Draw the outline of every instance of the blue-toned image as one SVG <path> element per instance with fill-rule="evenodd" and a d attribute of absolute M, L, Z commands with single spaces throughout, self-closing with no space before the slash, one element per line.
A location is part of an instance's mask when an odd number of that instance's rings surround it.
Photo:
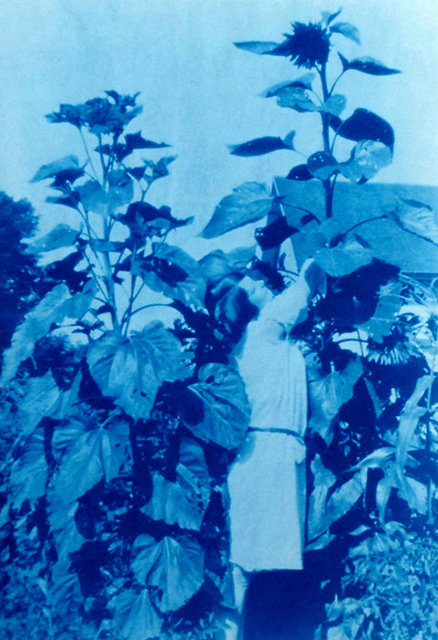
<path fill-rule="evenodd" d="M 438 637 L 438 381 L 438 191 L 433 160 L 438 151 L 434 85 L 438 56 L 434 44 L 438 12 L 432 0 L 412 4 L 393 0 L 357 2 L 267 0 L 75 0 L 16 1 L 0 8 L 3 30 L 0 59 L 3 173 L 0 185 L 0 631 L 6 640 L 432 640 Z"/>

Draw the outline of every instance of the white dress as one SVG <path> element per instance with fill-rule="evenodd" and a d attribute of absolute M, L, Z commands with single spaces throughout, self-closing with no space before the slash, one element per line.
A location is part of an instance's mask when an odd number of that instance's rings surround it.
<path fill-rule="evenodd" d="M 292 569 L 302 569 L 303 532 L 305 512 L 305 449 L 303 441 L 307 420 L 307 400 L 305 366 L 303 357 L 297 346 L 288 337 L 288 333 L 306 307 L 308 288 L 304 280 L 299 280 L 265 305 L 258 318 L 248 326 L 242 354 L 238 359 L 239 370 L 244 380 L 252 410 L 251 430 L 229 474 L 231 549 L 231 561 L 248 571 Z"/>

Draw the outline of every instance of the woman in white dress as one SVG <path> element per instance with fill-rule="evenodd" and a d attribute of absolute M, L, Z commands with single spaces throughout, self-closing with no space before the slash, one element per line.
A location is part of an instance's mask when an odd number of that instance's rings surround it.
<path fill-rule="evenodd" d="M 299 348 L 290 338 L 290 331 L 297 322 L 305 318 L 308 300 L 321 278 L 321 270 L 312 260 L 304 264 L 298 279 L 277 296 L 273 296 L 263 285 L 245 284 L 250 300 L 262 308 L 257 318 L 249 324 L 237 359 L 240 372 L 244 381 L 252 410 L 251 426 L 246 440 L 230 472 L 229 479 L 230 508 L 231 560 L 233 566 L 236 606 L 241 609 L 248 575 L 253 572 L 277 570 L 301 570 L 302 566 L 305 513 L 305 451 L 304 438 L 307 422 L 307 393 L 305 363 Z M 228 637 L 236 637 L 236 630 L 232 630 Z"/>

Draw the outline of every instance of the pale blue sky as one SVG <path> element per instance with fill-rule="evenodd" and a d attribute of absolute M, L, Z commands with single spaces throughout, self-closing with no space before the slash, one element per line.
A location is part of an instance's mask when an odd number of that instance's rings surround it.
<path fill-rule="evenodd" d="M 302 115 L 257 96 L 268 86 L 297 76 L 287 59 L 268 56 L 256 56 L 232 47 L 233 40 L 280 40 L 293 20 L 319 20 L 320 11 L 340 8 L 337 0 L 22 0 L 1 3 L 2 42 L 0 46 L 1 128 L 0 153 L 2 171 L 0 187 L 15 198 L 29 197 L 47 225 L 57 209 L 43 203 L 47 193 L 43 185 L 27 183 L 40 165 L 69 153 L 82 153 L 73 128 L 63 125 L 51 125 L 42 117 L 63 102 L 78 103 L 112 88 L 124 93 L 140 91 L 144 112 L 132 130 L 141 128 L 147 137 L 172 143 L 179 159 L 172 166 L 172 174 L 150 195 L 156 204 L 170 204 L 177 216 L 196 215 L 195 232 L 204 225 L 219 200 L 246 179 L 270 182 L 275 175 L 283 175 L 301 159 L 286 151 L 258 158 L 244 159 L 228 155 L 226 145 L 265 135 L 283 135 L 297 128 L 297 143 L 306 153 L 316 150 L 308 125 L 315 116 Z M 347 57 L 369 55 L 404 73 L 382 79 L 350 72 L 338 87 L 348 98 L 346 114 L 363 105 L 391 121 L 397 134 L 394 164 L 380 173 L 380 181 L 436 184 L 435 160 L 438 156 L 438 72 L 438 5 L 435 0 L 344 0 L 342 20 L 357 24 L 362 36 L 362 47 L 339 37 L 339 45 Z"/>

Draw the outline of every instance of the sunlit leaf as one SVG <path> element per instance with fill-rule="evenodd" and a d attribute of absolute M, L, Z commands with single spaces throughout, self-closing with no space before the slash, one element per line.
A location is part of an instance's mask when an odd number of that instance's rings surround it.
<path fill-rule="evenodd" d="M 58 224 L 46 235 L 28 244 L 26 248 L 26 253 L 38 253 L 48 251 L 62 247 L 69 247 L 73 245 L 79 233 L 78 231 L 65 224 Z"/>
<path fill-rule="evenodd" d="M 274 88 L 268 90 L 272 96 L 277 97 L 277 104 L 281 107 L 293 109 L 300 113 L 318 111 L 320 106 L 314 99 L 308 88 L 308 83 L 299 81 L 295 81 L 282 86 L 280 86 L 273 94 Z"/>
<path fill-rule="evenodd" d="M 362 183 L 372 178 L 383 168 L 391 164 L 393 155 L 391 149 L 381 142 L 370 140 L 364 140 L 355 145 L 352 151 L 350 160 L 339 165 L 339 169 L 344 176 L 354 182 Z"/>
<path fill-rule="evenodd" d="M 343 243 L 332 248 L 320 248 L 315 254 L 315 260 L 328 275 L 336 277 L 341 277 L 349 274 L 355 271 L 359 268 L 371 263 L 374 256 L 373 251 L 365 247 L 355 237 L 348 237 Z"/>
<path fill-rule="evenodd" d="M 132 568 L 137 579 L 140 583 L 159 588 L 157 603 L 160 610 L 164 612 L 175 611 L 185 604 L 199 589 L 203 585 L 204 555 L 201 546 L 193 539 L 187 536 L 180 536 L 178 540 L 167 536 L 159 541 L 147 534 L 142 534 L 135 539 L 132 549 Z"/>
<path fill-rule="evenodd" d="M 413 435 L 418 425 L 419 420 L 426 412 L 427 408 L 419 404 L 427 390 L 433 381 L 433 376 L 426 375 L 418 378 L 415 389 L 413 393 L 406 403 L 400 416 L 399 427 L 397 433 L 396 462 L 402 470 L 406 463 L 409 449 Z"/>
<path fill-rule="evenodd" d="M 386 67 L 384 64 L 370 57 L 364 57 L 358 58 L 348 61 L 342 54 L 338 54 L 341 60 L 344 70 L 344 71 L 355 70 L 368 74 L 378 76 L 384 76 L 402 73 L 398 70 Z"/>
<path fill-rule="evenodd" d="M 242 443 L 249 425 L 250 411 L 249 403 L 246 395 L 244 383 L 238 372 L 221 364 L 211 363 L 202 367 L 199 372 L 199 381 L 189 386 L 190 390 L 198 396 L 202 402 L 204 410 L 204 415 L 202 421 L 196 424 L 185 424 L 197 437 L 205 441 L 210 441 L 227 448 L 233 448 L 238 446 Z"/>
<path fill-rule="evenodd" d="M 342 34 L 343 36 L 352 40 L 358 44 L 361 44 L 359 30 L 353 25 L 347 22 L 338 22 L 334 24 L 330 27 L 331 32 Z"/>
<path fill-rule="evenodd" d="M 19 422 L 24 434 L 30 434 L 38 425 L 42 418 L 46 416 L 50 416 L 56 406 L 61 393 L 50 371 L 50 369 L 44 376 L 40 377 L 31 378 L 26 381 L 25 394 L 19 404 Z"/>
<path fill-rule="evenodd" d="M 124 640 L 146 640 L 159 637 L 162 625 L 162 620 L 156 611 L 150 599 L 148 590 L 144 589 L 139 593 L 125 589 L 122 592 L 111 600 L 107 606 L 114 611 L 114 620 L 118 626 L 122 631 Z"/>
<path fill-rule="evenodd" d="M 179 341 L 158 322 L 154 322 L 147 325 L 143 331 L 135 334 L 128 339 L 124 339 L 116 332 L 109 332 L 90 346 L 87 356 L 91 374 L 104 395 L 112 397 L 116 403 L 135 419 L 147 419 L 154 403 L 156 394 L 162 382 L 186 378 L 190 375 L 191 371 L 181 350 Z"/>
<path fill-rule="evenodd" d="M 325 515 L 325 523 L 327 527 L 330 526 L 348 512 L 362 495 L 364 488 L 360 475 L 361 474 L 357 474 L 333 492 L 328 500 Z"/>
<path fill-rule="evenodd" d="M 60 497 L 51 491 L 48 495 L 48 501 L 47 512 L 50 525 L 56 548 L 58 562 L 69 562 L 70 554 L 78 550 L 86 539 L 79 533 L 76 523 L 75 516 L 79 505 L 76 501 L 70 502 L 64 499 L 64 496 Z"/>
<path fill-rule="evenodd" d="M 330 25 L 332 21 L 338 17 L 342 11 L 342 7 L 340 9 L 334 12 L 324 11 L 321 12 L 322 19 L 325 24 Z"/>
<path fill-rule="evenodd" d="M 262 55 L 269 53 L 277 47 L 279 46 L 279 43 L 273 42 L 251 41 L 245 42 L 235 42 L 234 45 L 238 48 L 250 52 L 257 54 Z"/>
<path fill-rule="evenodd" d="M 261 94 L 262 97 L 270 98 L 276 96 L 280 90 L 289 87 L 299 87 L 304 88 L 310 90 L 312 89 L 312 83 L 315 78 L 316 77 L 314 73 L 307 73 L 292 81 L 285 81 L 274 85 L 270 87 Z"/>
<path fill-rule="evenodd" d="M 334 94 L 329 97 L 326 101 L 319 109 L 320 110 L 328 113 L 334 116 L 339 116 L 345 108 L 347 101 L 345 96 L 340 94 Z"/>
<path fill-rule="evenodd" d="M 219 279 L 228 274 L 235 272 L 243 272 L 251 261 L 255 256 L 255 245 L 247 247 L 238 247 L 230 252 L 226 253 L 219 249 L 213 251 L 200 259 L 199 264 L 206 278 L 214 280 Z"/>
<path fill-rule="evenodd" d="M 215 210 L 212 217 L 200 235 L 205 238 L 212 238 L 217 237 L 233 229 L 243 226 L 248 223 L 256 221 L 266 216 L 271 209 L 273 201 L 273 197 L 265 184 L 254 182 L 246 182 L 233 190 L 233 194 L 223 198 Z"/>
<path fill-rule="evenodd" d="M 79 162 L 77 157 L 73 155 L 69 155 L 45 165 L 42 165 L 30 182 L 35 182 L 43 180 L 49 178 L 51 178 L 62 172 L 72 170 L 79 170 Z"/>

